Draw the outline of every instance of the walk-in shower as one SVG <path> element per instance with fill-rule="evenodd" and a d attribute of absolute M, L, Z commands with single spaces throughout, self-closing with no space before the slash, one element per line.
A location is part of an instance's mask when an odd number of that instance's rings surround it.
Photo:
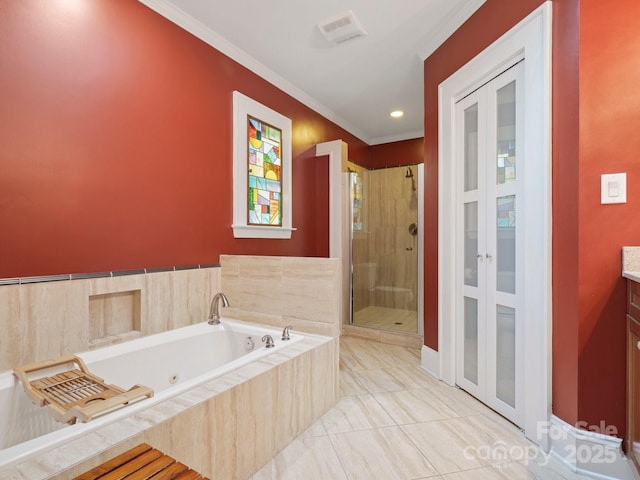
<path fill-rule="evenodd" d="M 415 172 L 416 166 L 404 166 L 372 170 L 357 169 L 349 174 L 350 180 L 352 221 L 351 226 L 351 264 L 352 268 L 351 309 L 351 321 L 352 325 L 410 333 L 418 333 L 418 208 L 418 193 Z"/>

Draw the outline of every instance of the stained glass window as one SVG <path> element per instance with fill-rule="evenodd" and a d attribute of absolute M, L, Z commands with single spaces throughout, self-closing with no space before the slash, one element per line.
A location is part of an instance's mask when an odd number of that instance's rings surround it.
<path fill-rule="evenodd" d="M 282 226 L 282 131 L 254 117 L 247 116 L 248 153 L 248 225 Z"/>
<path fill-rule="evenodd" d="M 511 228 L 515 227 L 516 221 L 515 199 L 515 195 L 512 195 L 504 197 L 499 197 L 497 200 L 497 224 L 498 228 Z"/>
<path fill-rule="evenodd" d="M 363 185 L 361 177 L 357 172 L 352 172 L 351 175 L 352 176 L 353 188 L 352 193 L 353 191 L 353 231 L 363 231 L 362 214 L 362 191 Z"/>
<path fill-rule="evenodd" d="M 498 129 L 497 160 L 497 184 L 503 184 L 510 183 L 516 181 L 516 140 L 515 136 L 516 122 L 516 83 L 513 81 L 497 91 L 497 125 Z"/>
<path fill-rule="evenodd" d="M 292 227 L 292 154 L 291 141 L 292 123 L 290 119 L 237 91 L 233 91 L 233 233 L 235 238 L 290 239 L 295 228 Z"/>

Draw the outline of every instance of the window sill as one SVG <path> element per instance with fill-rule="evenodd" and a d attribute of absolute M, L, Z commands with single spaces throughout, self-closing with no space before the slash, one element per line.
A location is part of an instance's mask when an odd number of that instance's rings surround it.
<path fill-rule="evenodd" d="M 290 239 L 292 232 L 296 230 L 295 228 L 281 227 L 258 226 L 240 225 L 232 225 L 235 238 L 256 238 L 279 239 Z"/>

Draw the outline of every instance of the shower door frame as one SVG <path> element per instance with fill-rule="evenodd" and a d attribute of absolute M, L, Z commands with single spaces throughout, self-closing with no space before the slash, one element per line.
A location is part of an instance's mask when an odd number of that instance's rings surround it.
<path fill-rule="evenodd" d="M 401 165 L 393 168 L 416 167 L 416 187 L 417 203 L 416 222 L 417 226 L 416 245 L 416 260 L 417 264 L 416 277 L 416 316 L 417 328 L 416 332 L 398 332 L 397 330 L 385 329 L 377 329 L 384 332 L 397 333 L 402 333 L 423 335 L 424 329 L 424 229 L 423 225 L 424 213 L 424 163 L 419 164 Z M 349 314 L 347 320 L 349 325 L 360 326 L 354 322 L 353 299 L 353 221 L 353 186 L 351 180 L 352 173 L 348 172 L 344 174 L 347 178 L 347 190 L 346 194 L 349 201 L 349 210 L 347 218 L 349 223 L 348 229 L 349 235 L 349 244 L 348 255 L 350 267 L 349 288 Z"/>
<path fill-rule="evenodd" d="M 316 145 L 316 156 L 329 156 L 329 258 L 337 258 L 341 261 L 342 290 L 340 327 L 341 331 L 345 323 L 349 324 L 351 299 L 351 278 L 350 235 L 346 234 L 351 223 L 349 201 L 349 177 L 346 173 L 346 162 L 348 158 L 348 146 L 343 140 L 336 140 L 321 143 Z M 417 293 L 417 311 L 418 335 L 424 335 L 424 231 L 423 227 L 424 211 L 424 164 L 419 164 L 417 169 L 418 207 L 418 252 L 417 256 L 418 266 Z"/>

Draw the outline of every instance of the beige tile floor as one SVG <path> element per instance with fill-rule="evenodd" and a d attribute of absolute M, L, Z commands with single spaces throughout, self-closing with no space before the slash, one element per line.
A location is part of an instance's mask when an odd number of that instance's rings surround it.
<path fill-rule="evenodd" d="M 395 479 L 408 480 L 432 479 L 437 480 L 582 480 L 587 478 L 571 472 L 553 458 L 547 458 L 525 439 L 517 428 L 462 391 L 439 382 L 421 369 L 419 350 L 379 343 L 359 338 L 346 336 L 341 338 L 340 387 L 341 398 L 336 406 L 328 412 L 253 476 L 253 480 L 391 480 Z M 491 454 L 507 451 L 506 457 L 492 458 Z"/>
<path fill-rule="evenodd" d="M 354 324 L 359 326 L 409 333 L 417 333 L 417 310 L 408 310 L 398 309 L 376 306 L 368 306 L 354 313 Z"/>

